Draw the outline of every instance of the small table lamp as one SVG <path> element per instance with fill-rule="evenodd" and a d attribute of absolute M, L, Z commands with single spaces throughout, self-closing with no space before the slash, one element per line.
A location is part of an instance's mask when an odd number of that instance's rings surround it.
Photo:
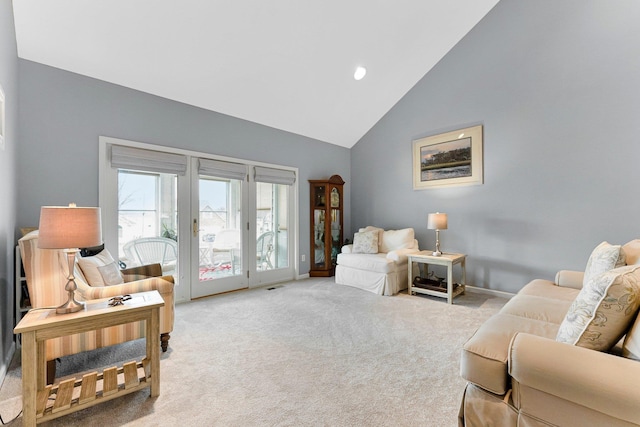
<path fill-rule="evenodd" d="M 441 256 L 442 252 L 440 251 L 439 232 L 441 230 L 447 229 L 447 214 L 437 212 L 428 214 L 427 229 L 436 229 L 436 250 L 431 254 L 434 256 Z"/>
<path fill-rule="evenodd" d="M 76 301 L 74 293 L 77 288 L 74 275 L 74 263 L 76 254 L 80 248 L 97 246 L 103 243 L 101 231 L 101 215 L 100 208 L 82 207 L 76 207 L 73 203 L 66 207 L 43 206 L 41 210 L 39 228 L 38 247 L 42 249 L 63 249 L 67 255 L 69 272 L 65 289 L 68 293 L 68 300 L 56 309 L 56 313 L 61 314 L 77 312 L 84 309 L 84 303 Z"/>

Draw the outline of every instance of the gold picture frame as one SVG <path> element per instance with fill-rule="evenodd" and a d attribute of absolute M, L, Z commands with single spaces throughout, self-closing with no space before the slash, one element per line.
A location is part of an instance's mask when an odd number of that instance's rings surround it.
<path fill-rule="evenodd" d="M 418 139 L 413 141 L 413 189 L 418 190 L 439 187 L 447 187 L 467 185 L 478 185 L 483 184 L 483 126 L 479 125 Z"/>

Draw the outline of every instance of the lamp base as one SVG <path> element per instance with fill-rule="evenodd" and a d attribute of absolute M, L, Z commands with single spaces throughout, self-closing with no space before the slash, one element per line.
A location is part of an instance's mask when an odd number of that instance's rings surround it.
<path fill-rule="evenodd" d="M 85 304 L 81 302 L 76 301 L 75 299 L 71 299 L 66 302 L 60 306 L 56 308 L 56 314 L 65 314 L 72 313 L 84 310 Z"/>
<path fill-rule="evenodd" d="M 438 250 L 437 250 L 433 252 L 432 255 L 433 256 L 441 256 L 442 254 L 442 252 Z"/>
<path fill-rule="evenodd" d="M 65 314 L 72 313 L 84 310 L 85 304 L 75 300 L 75 291 L 77 287 L 73 273 L 74 264 L 75 260 L 75 256 L 79 249 L 68 249 L 64 251 L 67 253 L 69 273 L 68 280 L 65 289 L 68 294 L 68 298 L 66 302 L 60 306 L 56 308 L 56 314 Z"/>

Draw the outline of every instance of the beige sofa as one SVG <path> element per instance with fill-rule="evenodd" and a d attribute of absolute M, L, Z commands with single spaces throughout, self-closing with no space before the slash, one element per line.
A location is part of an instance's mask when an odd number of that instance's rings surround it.
<path fill-rule="evenodd" d="M 459 417 L 459 426 L 640 426 L 640 320 L 637 315 L 640 296 L 640 264 L 638 266 L 640 241 L 636 240 L 622 247 L 623 260 L 628 266 L 615 268 L 594 275 L 590 259 L 586 269 L 589 278 L 583 272 L 561 271 L 556 276 L 555 283 L 547 280 L 534 280 L 528 284 L 495 315 L 486 321 L 464 345 L 461 358 L 461 376 L 468 381 L 462 400 Z M 609 285 L 598 299 L 588 294 L 595 284 L 606 280 Z M 584 296 L 597 301 L 595 311 L 584 309 Z M 571 324 L 583 314 L 587 323 Z M 577 330 L 578 337 L 566 338 Z M 610 325 L 621 328 L 612 331 Z M 605 337 L 610 343 L 602 342 Z"/>

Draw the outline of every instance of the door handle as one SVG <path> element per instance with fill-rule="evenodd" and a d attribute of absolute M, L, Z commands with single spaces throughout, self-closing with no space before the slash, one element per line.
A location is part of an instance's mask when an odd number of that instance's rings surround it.
<path fill-rule="evenodd" d="M 197 237 L 198 233 L 198 221 L 197 219 L 193 219 L 193 237 Z"/>

